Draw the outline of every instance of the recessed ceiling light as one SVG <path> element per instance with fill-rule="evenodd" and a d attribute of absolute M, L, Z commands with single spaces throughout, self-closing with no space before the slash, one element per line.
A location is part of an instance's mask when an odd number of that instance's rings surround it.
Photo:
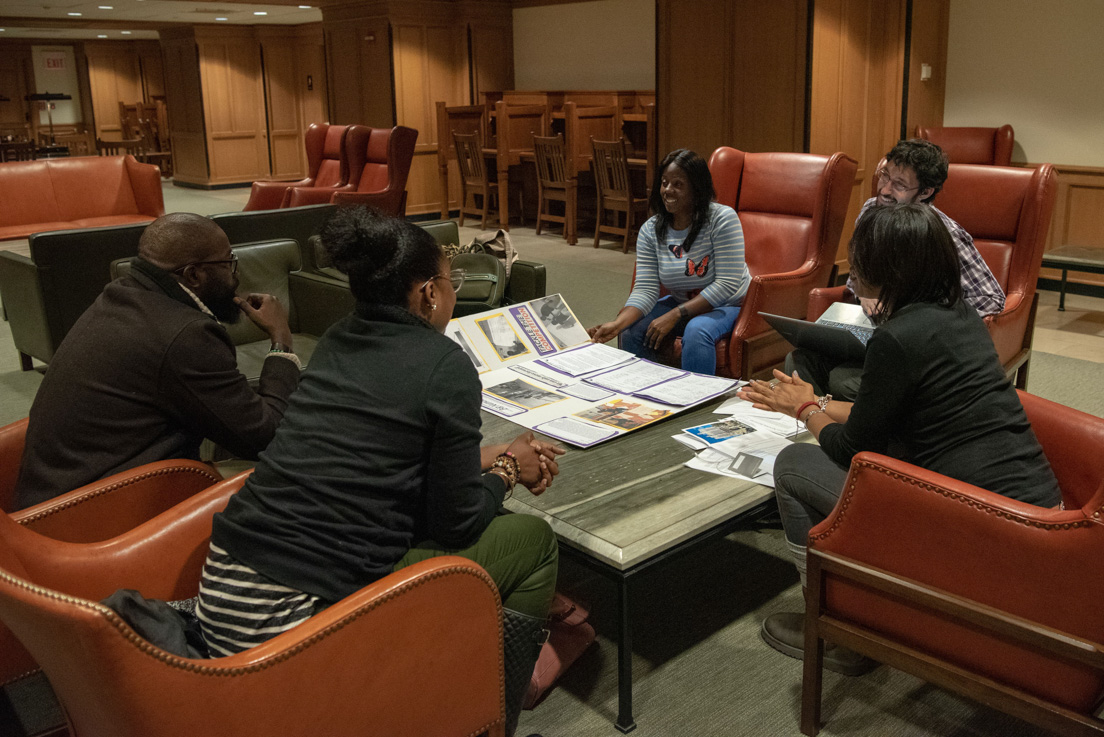
<path fill-rule="evenodd" d="M 313 7 L 309 5 L 299 5 L 298 8 L 301 9 L 310 9 Z"/>
<path fill-rule="evenodd" d="M 226 21 L 229 19 L 226 17 L 217 17 L 216 16 L 215 21 Z"/>
<path fill-rule="evenodd" d="M 254 10 L 253 15 L 258 16 L 265 16 L 268 14 L 267 11 L 255 11 Z"/>
<path fill-rule="evenodd" d="M 96 38 L 105 39 L 109 37 L 105 34 L 98 34 Z"/>
<path fill-rule="evenodd" d="M 113 10 L 115 6 L 107 5 L 100 5 L 99 4 L 98 9 L 105 10 Z"/>
<path fill-rule="evenodd" d="M 82 13 L 78 12 L 68 12 L 67 15 L 70 16 L 74 17 L 78 17 L 82 16 Z"/>
<path fill-rule="evenodd" d="M 130 31 L 126 30 L 119 32 L 123 35 L 130 35 L 133 33 Z"/>

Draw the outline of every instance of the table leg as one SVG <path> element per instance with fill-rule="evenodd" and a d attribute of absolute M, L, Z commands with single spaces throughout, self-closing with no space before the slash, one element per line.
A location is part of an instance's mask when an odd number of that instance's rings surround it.
<path fill-rule="evenodd" d="M 1068 271 L 1069 270 L 1063 269 L 1062 273 L 1060 289 L 1060 299 L 1058 309 L 1058 311 L 1065 311 L 1064 302 L 1066 292 Z"/>
<path fill-rule="evenodd" d="M 618 716 L 615 726 L 621 733 L 629 733 L 637 727 L 632 715 L 632 661 L 631 618 L 628 581 L 627 577 L 621 576 L 618 583 L 619 615 L 618 668 Z"/>

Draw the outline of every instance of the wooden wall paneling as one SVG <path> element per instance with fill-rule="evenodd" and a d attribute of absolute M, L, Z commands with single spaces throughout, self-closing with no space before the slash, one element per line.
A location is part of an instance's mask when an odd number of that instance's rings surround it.
<path fill-rule="evenodd" d="M 210 184 L 244 183 L 267 177 L 269 173 L 268 154 L 260 48 L 251 28 L 213 30 L 197 37 L 210 171 Z"/>
<path fill-rule="evenodd" d="M 763 152 L 804 152 L 808 9 L 807 0 L 776 0 L 768 3 L 739 2 L 734 5 L 731 26 L 734 32 L 731 44 L 733 77 L 731 106 L 728 113 L 729 135 L 727 144 L 746 151 Z"/>
<path fill-rule="evenodd" d="M 465 102 L 479 102 L 485 92 L 494 91 L 511 90 L 514 86 L 514 65 L 512 17 L 507 7 L 505 12 L 489 17 L 480 17 L 469 22 L 469 28 L 471 51 L 471 64 L 474 87 L 471 91 L 471 99 Z"/>
<path fill-rule="evenodd" d="M 394 95 L 390 33 L 390 25 L 386 15 L 367 16 L 376 6 L 342 6 L 334 9 L 323 7 L 323 27 L 325 39 L 331 122 L 338 124 L 361 124 L 377 127 L 390 127 L 394 125 L 393 101 Z"/>
<path fill-rule="evenodd" d="M 296 46 L 296 66 L 298 77 L 300 117 L 305 129 L 313 122 L 327 122 L 330 118 L 328 111 L 328 90 L 324 43 L 320 25 L 302 38 Z"/>
<path fill-rule="evenodd" d="M 659 157 L 676 148 L 689 148 L 706 157 L 718 146 L 734 144 L 729 138 L 728 112 L 731 104 L 732 0 L 720 3 L 697 0 L 658 0 L 656 27 L 658 38 L 656 86 Z M 709 74 L 703 73 L 702 63 L 710 64 Z"/>
<path fill-rule="evenodd" d="M 946 85 L 947 52 L 950 0 L 913 0 L 910 30 L 910 46 L 907 117 L 905 131 L 906 137 L 914 137 L 917 126 L 942 126 L 943 122 Z M 931 67 L 931 77 L 926 81 L 922 79 L 922 67 L 925 63 Z"/>
<path fill-rule="evenodd" d="M 209 173 L 198 49 L 193 29 L 167 29 L 160 32 L 165 86 L 173 151 L 173 179 L 183 183 L 201 185 L 208 184 Z"/>
<path fill-rule="evenodd" d="M 423 23 L 396 22 L 392 30 L 396 100 L 396 123 L 419 130 L 419 134 L 407 187 L 407 212 L 412 215 L 438 211 L 442 197 L 438 160 L 438 146 L 435 104 L 440 100 L 453 104 L 467 100 L 467 41 L 449 22 L 437 21 Z"/>
<path fill-rule="evenodd" d="M 27 70 L 31 57 L 29 46 L 7 43 L 0 44 L 0 92 L 11 99 L 7 102 L 0 102 L 0 136 L 27 137 L 29 133 L 29 105 L 23 98 L 28 93 Z"/>
<path fill-rule="evenodd" d="M 145 102 L 151 102 L 156 99 L 164 99 L 165 93 L 164 69 L 160 44 L 156 42 L 138 42 L 137 46 L 142 76 L 142 83 Z"/>
<path fill-rule="evenodd" d="M 144 101 L 140 59 L 136 49 L 128 43 L 108 44 L 89 44 L 85 47 L 89 68 L 89 82 L 92 100 L 95 138 L 106 140 L 119 140 L 124 138 L 119 115 L 119 101 L 131 104 Z"/>
<path fill-rule="evenodd" d="M 1048 251 L 1064 245 L 1104 248 L 1104 168 L 1091 167 L 1055 166 L 1057 177 L 1056 199 L 1047 246 Z M 1069 272 L 1069 281 L 1104 286 L 1104 275 Z M 1039 276 L 1059 280 L 1062 272 L 1055 269 L 1041 269 Z"/>
<path fill-rule="evenodd" d="M 898 139 L 903 85 L 905 0 L 818 0 L 815 4 L 810 122 L 810 153 L 830 154 L 841 150 L 859 161 L 848 215 L 837 253 L 837 262 L 845 272 L 847 244 L 861 205 L 869 197 L 871 176 L 876 165 Z"/>
<path fill-rule="evenodd" d="M 308 172 L 304 144 L 305 126 L 301 118 L 298 97 L 298 81 L 296 47 L 293 36 L 287 32 L 264 30 L 260 34 L 267 116 L 268 152 L 272 178 L 290 180 L 303 177 Z"/>

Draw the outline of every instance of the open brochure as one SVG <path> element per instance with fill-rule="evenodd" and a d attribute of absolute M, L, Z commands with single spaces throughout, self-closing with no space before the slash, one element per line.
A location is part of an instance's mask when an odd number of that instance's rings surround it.
<path fill-rule="evenodd" d="M 692 373 L 644 360 L 608 345 L 590 343 L 586 332 L 559 293 L 528 302 L 451 320 L 445 334 L 460 345 L 475 365 L 483 386 L 483 409 L 518 424 L 579 447 L 587 447 L 609 440 L 721 395 L 738 385 L 735 380 Z"/>

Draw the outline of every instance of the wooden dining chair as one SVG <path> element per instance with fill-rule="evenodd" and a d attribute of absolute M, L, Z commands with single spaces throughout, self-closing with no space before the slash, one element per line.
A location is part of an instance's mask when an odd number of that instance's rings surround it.
<path fill-rule="evenodd" d="M 116 141 L 107 141 L 96 139 L 96 149 L 99 156 L 106 156 L 132 155 L 141 160 L 145 151 L 145 145 L 141 138 L 136 138 Z"/>
<path fill-rule="evenodd" d="M 641 224 L 647 216 L 649 207 L 647 197 L 639 197 L 634 194 L 629 174 L 625 142 L 623 138 L 616 141 L 599 141 L 591 138 L 593 152 L 592 169 L 597 189 L 597 206 L 594 247 L 598 247 L 601 234 L 604 232 L 622 236 L 622 252 L 627 252 L 630 245 L 634 246 L 638 229 L 637 216 L 642 214 Z M 606 211 L 614 211 L 613 224 L 605 223 Z M 624 213 L 624 226 L 620 225 L 620 213 Z"/>
<path fill-rule="evenodd" d="M 576 183 L 568 176 L 564 140 L 561 134 L 549 137 L 534 135 L 533 140 L 537 172 L 538 194 L 539 199 L 537 215 L 536 234 L 540 236 L 543 223 L 547 221 L 564 224 L 564 237 L 570 245 L 576 228 L 577 202 L 577 194 Z M 563 216 L 551 214 L 550 205 L 554 200 L 564 203 L 564 212 Z"/>
<path fill-rule="evenodd" d="M 26 141 L 22 142 L 8 142 L 0 143 L 0 162 L 17 161 L 27 161 L 34 160 L 37 155 L 37 145 L 32 141 Z"/>
<path fill-rule="evenodd" d="M 462 193 L 459 214 L 459 224 L 463 227 L 465 214 L 481 216 L 481 227 L 485 228 L 489 212 L 498 212 L 490 207 L 491 199 L 499 197 L 499 187 L 497 181 L 492 181 L 488 176 L 479 132 L 466 134 L 453 131 L 453 137 L 461 179 Z M 477 197 L 481 197 L 481 205 L 477 204 Z"/>

